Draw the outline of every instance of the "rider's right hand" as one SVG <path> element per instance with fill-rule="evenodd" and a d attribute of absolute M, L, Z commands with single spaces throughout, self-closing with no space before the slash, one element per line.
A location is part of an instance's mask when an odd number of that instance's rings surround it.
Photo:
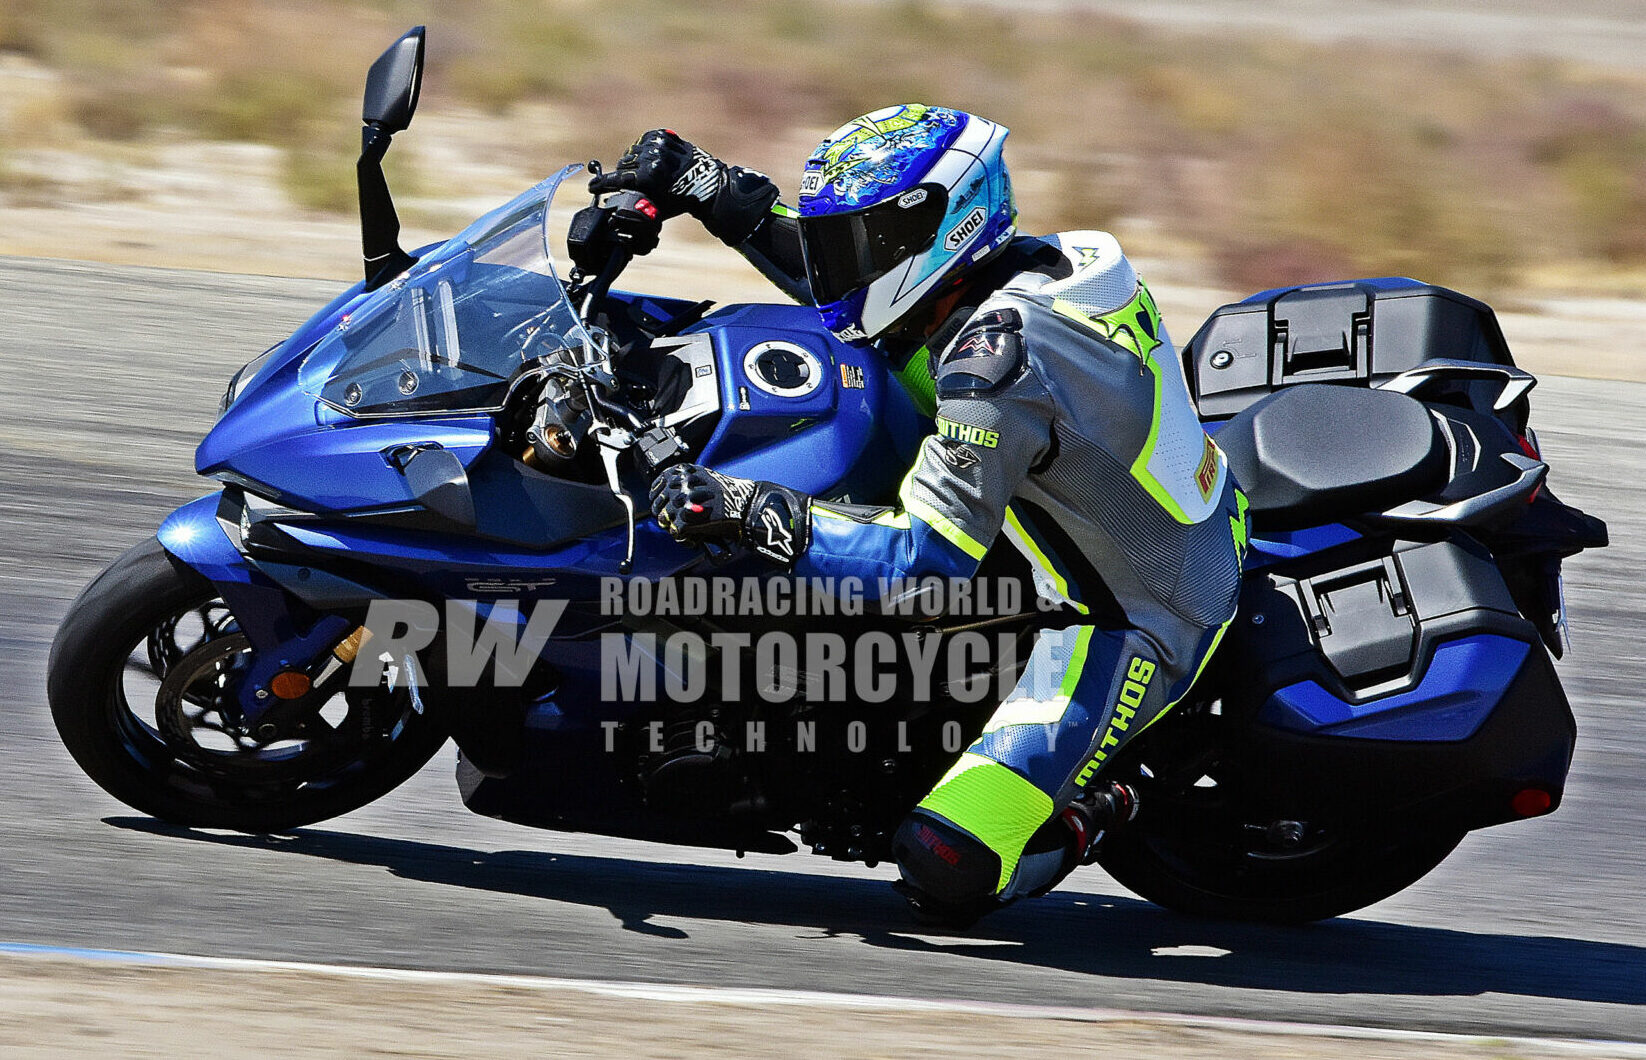
<path fill-rule="evenodd" d="M 714 199 L 727 182 L 727 165 L 666 129 L 654 129 L 642 135 L 619 160 L 616 168 L 591 179 L 589 190 L 596 194 L 625 190 L 635 190 L 645 195 L 659 208 L 659 221 L 688 212 L 701 220 L 710 217 Z"/>

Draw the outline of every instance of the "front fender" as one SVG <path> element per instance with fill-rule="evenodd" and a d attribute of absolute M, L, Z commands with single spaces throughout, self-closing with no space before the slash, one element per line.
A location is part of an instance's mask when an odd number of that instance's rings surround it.
<path fill-rule="evenodd" d="M 156 535 L 165 550 L 210 580 L 218 590 L 253 649 L 253 663 L 240 684 L 239 705 L 247 721 L 254 726 L 279 700 L 269 692 L 269 683 L 276 674 L 288 668 L 306 668 L 321 654 L 337 644 L 356 624 L 354 620 L 318 610 L 240 550 L 237 543 L 239 529 L 219 517 L 221 495 L 209 495 L 183 505 L 163 521 Z"/>
<path fill-rule="evenodd" d="M 254 568 L 250 560 L 241 552 L 233 535 L 238 535 L 238 528 L 232 528 L 217 517 L 222 495 L 211 494 L 192 501 L 177 509 L 164 520 L 157 531 L 157 537 L 165 550 L 219 586 L 229 582 L 249 583 Z"/>

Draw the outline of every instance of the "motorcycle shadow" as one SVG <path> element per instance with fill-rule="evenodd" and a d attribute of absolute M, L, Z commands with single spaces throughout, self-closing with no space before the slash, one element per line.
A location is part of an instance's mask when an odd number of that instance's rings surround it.
<path fill-rule="evenodd" d="M 688 939 L 686 930 L 654 922 L 656 917 L 815 929 L 821 937 L 859 937 L 865 945 L 952 959 L 989 960 L 1087 975 L 1309 993 L 1471 996 L 1490 992 L 1610 1004 L 1646 1005 L 1646 947 L 1573 938 L 1482 933 L 1345 917 L 1306 926 L 1260 925 L 1186 917 L 1131 897 L 1063 890 L 995 913 L 961 936 L 914 925 L 886 881 L 755 868 L 662 863 L 587 855 L 523 851 L 490 852 L 423 842 L 312 829 L 271 836 L 208 832 L 172 826 L 146 818 L 110 817 L 104 823 L 149 834 L 383 868 L 399 878 L 606 909 L 628 930 L 664 939 Z"/>

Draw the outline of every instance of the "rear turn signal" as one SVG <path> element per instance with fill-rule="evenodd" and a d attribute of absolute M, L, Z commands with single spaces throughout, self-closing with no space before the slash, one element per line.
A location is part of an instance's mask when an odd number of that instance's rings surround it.
<path fill-rule="evenodd" d="M 1518 434 L 1516 438 L 1523 452 L 1533 460 L 1541 460 L 1540 452 L 1534 437 L 1527 434 Z M 1534 503 L 1541 491 L 1542 483 L 1538 483 L 1526 500 L 1528 504 Z"/>
<path fill-rule="evenodd" d="M 1527 818 L 1549 813 L 1553 801 L 1551 794 L 1540 788 L 1530 787 L 1519 790 L 1511 799 L 1511 809 L 1518 817 Z"/>

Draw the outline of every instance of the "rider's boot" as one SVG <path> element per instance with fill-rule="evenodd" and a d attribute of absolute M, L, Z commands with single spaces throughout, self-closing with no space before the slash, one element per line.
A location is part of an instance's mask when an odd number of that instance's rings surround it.
<path fill-rule="evenodd" d="M 1058 819 L 1074 834 L 1069 848 L 1075 860 L 1046 890 L 1058 882 L 1077 866 L 1091 864 L 1096 858 L 1101 841 L 1110 832 L 1135 818 L 1139 807 L 1138 797 L 1132 786 L 1110 781 L 1106 788 L 1082 793 L 1063 810 Z"/>
<path fill-rule="evenodd" d="M 1004 890 L 994 891 L 1000 864 L 998 856 L 965 832 L 939 817 L 917 810 L 904 823 L 894 838 L 894 851 L 903 877 L 893 885 L 908 900 L 911 911 L 921 923 L 958 929 L 968 928 L 984 915 L 1023 897 L 1035 897 L 1049 892 L 1077 867 L 1094 861 L 1099 842 L 1110 831 L 1135 817 L 1139 803 L 1134 789 L 1112 781 L 1106 786 L 1080 795 L 1030 837 Z"/>

